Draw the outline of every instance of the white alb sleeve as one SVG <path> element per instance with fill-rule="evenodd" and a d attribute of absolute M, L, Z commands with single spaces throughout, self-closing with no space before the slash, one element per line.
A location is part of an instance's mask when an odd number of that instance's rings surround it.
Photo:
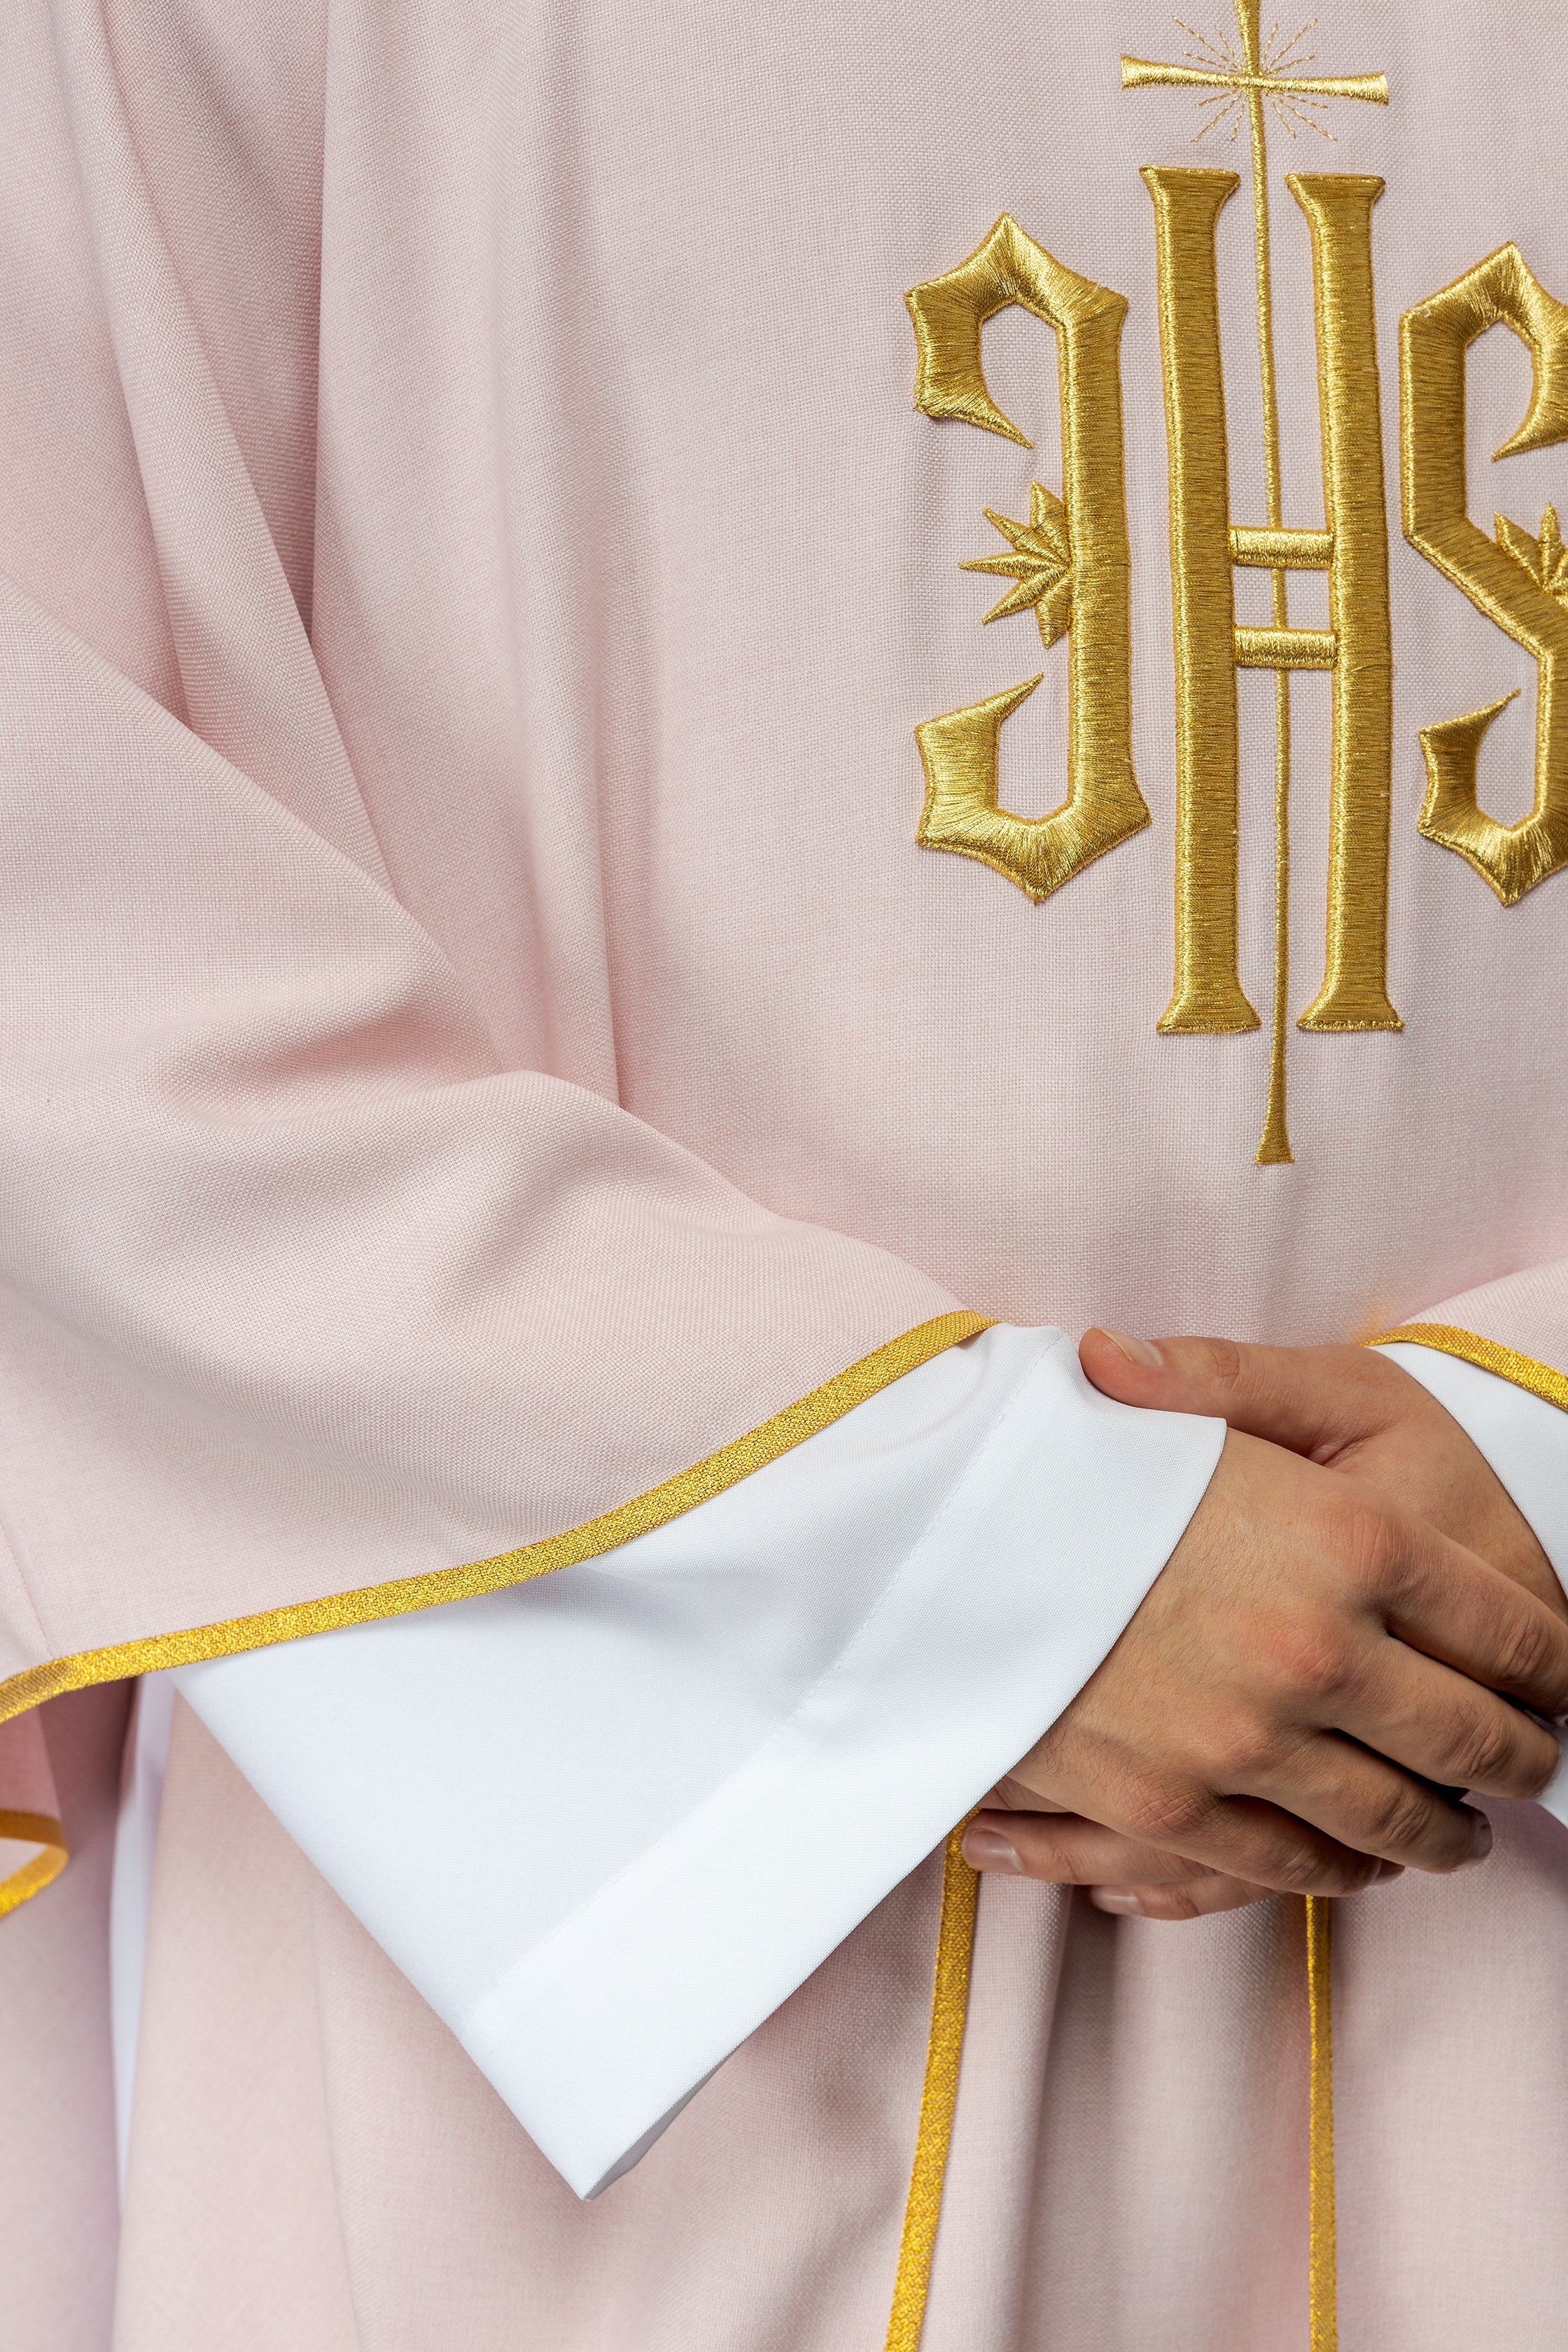
<path fill-rule="evenodd" d="M 1501 1376 L 1441 1350 L 1409 1342 L 1393 1342 L 1379 1348 L 1416 1379 L 1460 1423 L 1498 1476 L 1534 1533 L 1564 1590 L 1568 1592 L 1568 1413 Z M 1568 1763 L 1539 1801 L 1559 1820 L 1568 1826 Z M 1557 1735 L 1568 1756 L 1568 1740 L 1561 1727 Z"/>
<path fill-rule="evenodd" d="M 1220 1422 L 1125 1408 L 1091 1389 L 1061 1332 L 997 1327 L 900 1379 L 811 1439 L 683 1517 L 609 1553 L 507 1591 L 178 1670 L 177 1686 L 308 1856 L 443 2019 L 569 2184 L 589 2196 L 634 2162 L 689 2096 L 1048 1727 L 1103 1660 L 1175 1545 L 1209 1483 L 1224 1438 Z"/>

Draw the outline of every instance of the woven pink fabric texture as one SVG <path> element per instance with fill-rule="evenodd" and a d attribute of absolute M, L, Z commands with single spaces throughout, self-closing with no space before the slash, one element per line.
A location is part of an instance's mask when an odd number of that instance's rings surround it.
<path fill-rule="evenodd" d="M 1486 741 L 1482 797 L 1505 819 L 1529 804 L 1533 666 L 1398 537 L 1398 316 L 1510 239 L 1563 297 L 1560 8 L 1389 0 L 1321 14 L 1313 72 L 1388 72 L 1391 106 L 1338 105 L 1331 147 L 1273 126 L 1276 320 L 1289 519 L 1322 519 L 1309 243 L 1279 166 L 1383 175 L 1373 229 L 1396 657 L 1390 984 L 1402 1034 L 1290 1036 L 1292 1168 L 1258 1169 L 1268 1037 L 1157 1035 L 1172 975 L 1173 702 L 1164 429 L 1152 208 L 1138 166 L 1209 161 L 1191 93 L 1120 89 L 1118 54 L 1179 55 L 1187 38 L 1151 0 L 980 0 L 958 12 L 869 0 L 16 0 L 0 17 L 0 1653 L 7 1667 L 453 1564 L 573 1525 L 679 1469 L 952 1301 L 1012 1320 L 1310 1339 L 1366 1334 L 1474 1292 L 1489 1335 L 1568 1368 L 1568 1231 L 1562 877 L 1505 909 L 1461 859 L 1419 837 L 1420 727 L 1524 688 Z M 913 2121 L 931 1919 L 923 1881 L 898 1895 L 689 2109 L 635 2178 L 579 2216 L 434 2025 L 193 1732 L 174 1763 L 115 2352 L 510 2347 L 523 2309 L 540 2352 L 875 2352 Z M 1289 1922 L 1272 1912 L 1173 1936 L 1006 1889 L 984 1906 L 974 2028 L 925 2352 L 1297 2352 L 1303 2326 L 1300 1992 Z M 1458 1885 L 1396 1886 L 1348 1914 L 1342 1945 L 1342 2230 L 1346 2352 L 1548 2352 L 1566 2298 L 1568 1847 L 1533 1821 Z M 920 850 L 916 722 L 1016 684 L 1043 665 L 1028 617 L 980 628 L 992 587 L 957 571 L 1059 475 L 1050 333 L 1016 311 L 988 331 L 993 387 L 1037 448 L 916 415 L 905 289 L 963 259 L 1005 209 L 1068 267 L 1129 298 L 1121 356 L 1132 576 L 1134 760 L 1153 822 L 1039 908 L 980 864 Z M 69 2234 L 106 2273 L 84 2092 L 36 2101 L 1 2232 L 8 2352 L 101 2345 L 102 2301 L 65 2322 L 23 2257 Z M 1500 335 L 1470 360 L 1470 509 L 1532 529 L 1564 481 L 1560 449 L 1489 463 L 1526 407 L 1528 361 Z M 1319 984 L 1328 856 L 1329 693 L 1295 688 L 1291 1013 Z M 1273 681 L 1242 679 L 1241 976 L 1267 1005 L 1273 949 Z M 1263 520 L 1250 225 L 1240 195 L 1220 231 L 1234 514 Z M 1005 734 L 1005 797 L 1034 813 L 1062 797 L 1066 667 L 1060 647 Z M 0 1927 L 21 2002 L 56 1999 L 60 1885 Z"/>

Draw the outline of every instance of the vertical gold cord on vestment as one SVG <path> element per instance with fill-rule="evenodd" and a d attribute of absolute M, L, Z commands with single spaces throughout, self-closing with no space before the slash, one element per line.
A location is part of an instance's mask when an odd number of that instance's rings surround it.
<path fill-rule="evenodd" d="M 1328 1898 L 1309 1896 L 1304 1899 L 1310 2034 L 1310 2168 L 1309 2300 L 1310 2352 L 1337 2352 L 1337 2259 L 1332 2058 L 1331 1969 L 1332 1905 Z"/>
<path fill-rule="evenodd" d="M 960 1843 L 968 1820 L 951 1835 L 945 1849 L 931 2024 L 915 2150 L 905 2209 L 885 2352 L 918 2352 L 922 2331 L 963 2053 L 978 1896 L 978 1876 L 963 1858 Z"/>
<path fill-rule="evenodd" d="M 977 1913 L 979 1878 L 963 1858 L 960 1843 L 968 1820 L 953 1832 L 945 1847 L 930 2031 L 915 2149 L 905 2207 L 885 2352 L 920 2352 L 960 2076 Z M 1310 2150 L 1309 2299 L 1310 2352 L 1338 2352 L 1331 1994 L 1331 1906 L 1326 1898 L 1304 1898 L 1310 2040 L 1309 2147 Z"/>

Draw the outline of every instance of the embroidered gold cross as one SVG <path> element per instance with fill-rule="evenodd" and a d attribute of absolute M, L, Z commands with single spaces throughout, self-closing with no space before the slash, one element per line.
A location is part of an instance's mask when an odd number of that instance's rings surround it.
<path fill-rule="evenodd" d="M 1234 750 L 1226 776 L 1225 740 L 1235 741 L 1233 664 L 1276 669 L 1276 884 L 1274 991 L 1269 1096 L 1258 1161 L 1269 1165 L 1292 1159 L 1286 1117 L 1286 1043 L 1289 1016 L 1290 668 L 1334 668 L 1336 746 L 1327 966 L 1323 989 L 1300 1024 L 1306 1028 L 1399 1027 L 1383 983 L 1389 756 L 1385 581 L 1376 581 L 1371 531 L 1383 532 L 1381 465 L 1368 466 L 1365 432 L 1376 429 L 1375 350 L 1329 352 L 1327 338 L 1347 322 L 1325 318 L 1324 281 L 1337 279 L 1371 332 L 1370 250 L 1358 267 L 1370 205 L 1383 184 L 1352 175 L 1290 175 L 1288 184 L 1311 226 L 1319 308 L 1328 532 L 1285 529 L 1273 328 L 1265 104 L 1294 136 L 1297 121 L 1331 137 L 1318 118 L 1334 98 L 1388 103 L 1384 75 L 1309 76 L 1298 53 L 1310 26 L 1283 41 L 1260 39 L 1258 0 L 1235 0 L 1239 52 L 1221 32 L 1182 64 L 1121 58 L 1122 87 L 1194 89 L 1210 115 L 1198 138 L 1229 122 L 1233 140 L 1245 118 L 1250 132 L 1267 529 L 1229 528 L 1227 493 L 1219 484 L 1229 545 L 1221 591 L 1212 532 L 1193 522 L 1191 484 L 1178 483 L 1184 461 L 1212 473 L 1216 439 L 1223 468 L 1224 425 L 1213 256 L 1216 212 L 1237 185 L 1233 173 L 1152 168 L 1142 173 L 1155 201 L 1161 245 L 1162 323 L 1172 436 L 1173 554 L 1176 558 L 1179 647 L 1178 782 L 1182 877 L 1178 889 L 1177 989 L 1161 1027 L 1215 1031 L 1258 1025 L 1236 977 Z M 1231 603 L 1228 564 L 1241 562 L 1271 572 L 1272 629 L 1226 629 L 1205 663 L 1189 652 Z M 1289 568 L 1330 569 L 1333 629 L 1291 629 L 1286 584 Z M 1351 581 L 1357 569 L 1384 613 L 1383 646 L 1368 642 Z M 1350 416 L 1350 370 L 1370 361 L 1373 415 Z M 1183 634 L 1184 595 L 1199 627 Z M 1370 658 L 1379 709 L 1365 698 Z M 1346 503 L 1353 472 L 1358 512 Z M 1351 772 L 1355 739 L 1363 754 Z"/>
<path fill-rule="evenodd" d="M 1221 32 L 1213 42 L 1180 19 L 1173 20 L 1210 54 L 1214 65 L 1208 68 L 1192 52 L 1189 63 L 1174 64 L 1123 57 L 1121 61 L 1122 88 L 1176 87 L 1201 89 L 1215 95 L 1199 103 L 1219 105 L 1218 121 L 1249 110 L 1255 158 L 1262 155 L 1264 132 L 1260 113 L 1250 111 L 1266 99 L 1288 128 L 1290 114 L 1331 137 L 1315 119 L 1326 99 L 1344 98 L 1387 105 L 1389 94 L 1385 74 L 1309 78 L 1293 69 L 1292 59 L 1316 22 L 1315 18 L 1279 46 L 1275 27 L 1266 54 L 1260 45 L 1258 0 L 1238 0 L 1236 10 L 1241 44 L 1239 58 Z"/>

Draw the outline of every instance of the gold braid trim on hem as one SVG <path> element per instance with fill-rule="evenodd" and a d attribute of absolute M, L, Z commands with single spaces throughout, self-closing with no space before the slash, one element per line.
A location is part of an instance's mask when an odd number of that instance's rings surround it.
<path fill-rule="evenodd" d="M 1462 1328 L 1441 1324 L 1415 1322 L 1381 1333 L 1363 1343 L 1367 1346 L 1382 1346 L 1394 1343 L 1420 1345 L 1447 1353 L 1498 1375 L 1568 1412 L 1568 1376 L 1528 1356 Z"/>
<path fill-rule="evenodd" d="M 11 1913 L 51 1883 L 64 1868 L 69 1857 L 61 1823 L 52 1816 L 0 1808 L 0 1839 L 39 1844 L 46 1850 L 0 1881 L 0 1919 Z"/>
<path fill-rule="evenodd" d="M 752 1430 L 670 1479 L 574 1528 L 489 1559 L 186 1630 L 170 1632 L 68 1655 L 23 1671 L 0 1685 L 0 1723 L 66 1691 L 237 1653 L 504 1589 L 602 1554 L 676 1518 L 777 1458 L 910 1370 L 989 1328 L 992 1318 L 962 1309 L 931 1318 L 885 1344 Z"/>

